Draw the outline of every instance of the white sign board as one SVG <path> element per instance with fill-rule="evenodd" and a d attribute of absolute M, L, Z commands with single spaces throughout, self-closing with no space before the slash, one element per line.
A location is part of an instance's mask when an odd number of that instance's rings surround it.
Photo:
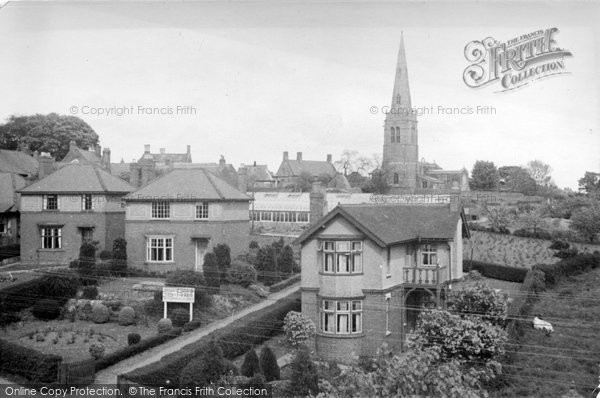
<path fill-rule="evenodd" d="M 190 310 L 189 319 L 191 322 L 193 315 L 193 304 L 195 300 L 195 289 L 186 287 L 163 287 L 164 316 L 162 317 L 167 318 L 167 302 L 189 303 Z"/>
<path fill-rule="evenodd" d="M 194 303 L 195 295 L 195 288 L 177 287 L 163 287 L 163 302 L 171 302 L 190 303 Z"/>

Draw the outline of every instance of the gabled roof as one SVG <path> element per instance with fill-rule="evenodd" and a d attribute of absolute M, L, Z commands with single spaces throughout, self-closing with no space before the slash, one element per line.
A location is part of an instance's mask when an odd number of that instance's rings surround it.
<path fill-rule="evenodd" d="M 394 244 L 422 239 L 427 240 L 450 240 L 454 239 L 458 221 L 461 217 L 463 221 L 463 235 L 468 237 L 469 233 L 462 208 L 452 211 L 450 205 L 369 205 L 339 205 L 319 221 L 304 232 L 297 240 L 301 244 L 336 217 L 343 217 L 382 248 Z"/>
<path fill-rule="evenodd" d="M 61 161 L 61 162 L 66 163 L 70 163 L 76 160 L 80 160 L 78 161 L 84 160 L 80 163 L 86 163 L 101 164 L 101 158 L 97 155 L 95 151 L 80 148 L 74 145 L 72 145 L 69 150 L 69 151 Z"/>
<path fill-rule="evenodd" d="M 125 199 L 133 201 L 162 200 L 187 201 L 207 200 L 214 201 L 249 201 L 250 197 L 241 192 L 225 181 L 205 169 L 173 169 L 173 170 L 147 184 L 138 190 L 128 195 Z"/>
<path fill-rule="evenodd" d="M 320 176 L 326 174 L 333 177 L 338 173 L 332 163 L 325 161 L 299 160 L 290 160 L 292 159 L 282 161 L 282 167 L 286 162 L 293 176 L 300 176 L 303 172 L 307 172 L 312 176 Z M 281 176 L 285 177 L 287 175 L 281 175 L 278 170 L 277 176 Z"/>
<path fill-rule="evenodd" d="M 27 183 L 25 179 L 19 175 L 14 173 L 10 173 L 0 172 L 0 213 L 10 212 L 14 212 L 18 211 L 18 203 L 15 202 L 15 192 L 20 189 L 26 186 Z"/>
<path fill-rule="evenodd" d="M 267 181 L 272 181 L 273 179 L 272 173 L 268 169 L 268 165 L 241 165 L 238 170 L 238 174 L 243 168 L 246 172 L 248 177 L 256 180 Z"/>
<path fill-rule="evenodd" d="M 20 191 L 23 194 L 58 193 L 130 193 L 134 188 L 124 181 L 119 178 L 112 175 L 96 165 L 84 163 L 71 163 L 42 179 L 28 186 Z"/>
<path fill-rule="evenodd" d="M 22 175 L 34 175 L 37 173 L 38 165 L 38 161 L 33 157 L 23 152 L 10 150 L 0 149 L 0 172 L 16 173 Z"/>

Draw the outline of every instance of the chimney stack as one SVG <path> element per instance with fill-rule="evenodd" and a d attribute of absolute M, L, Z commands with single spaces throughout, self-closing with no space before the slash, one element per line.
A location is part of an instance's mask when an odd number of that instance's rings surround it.
<path fill-rule="evenodd" d="M 95 153 L 98 158 L 101 158 L 101 146 L 98 144 L 97 144 L 93 146 L 93 148 Z"/>
<path fill-rule="evenodd" d="M 283 154 L 283 161 L 288 161 L 289 159 L 289 155 L 287 151 L 284 151 Z"/>
<path fill-rule="evenodd" d="M 104 168 L 104 169 L 110 173 L 111 167 L 111 152 L 109 148 L 104 148 L 102 154 L 102 164 Z"/>
<path fill-rule="evenodd" d="M 69 143 L 69 151 L 76 150 L 78 148 L 76 142 L 73 140 L 72 139 Z"/>
<path fill-rule="evenodd" d="M 332 154 L 327 154 L 327 158 L 326 158 L 328 163 L 332 163 Z"/>
<path fill-rule="evenodd" d="M 42 179 L 50 174 L 54 171 L 55 159 L 48 154 L 50 153 L 42 152 L 39 158 L 38 179 Z"/>
<path fill-rule="evenodd" d="M 302 161 L 302 152 L 297 152 L 297 161 Z"/>
<path fill-rule="evenodd" d="M 312 184 L 312 189 L 309 196 L 310 200 L 310 225 L 314 224 L 320 220 L 327 212 L 327 205 L 326 198 L 325 189 L 320 181 L 314 181 Z"/>
<path fill-rule="evenodd" d="M 187 150 L 186 154 L 187 156 L 187 160 L 190 164 L 192 162 L 191 153 L 191 145 L 187 145 Z"/>
<path fill-rule="evenodd" d="M 241 167 L 238 171 L 238 190 L 244 193 L 248 192 L 248 171 L 245 167 Z"/>
<path fill-rule="evenodd" d="M 219 160 L 219 164 L 220 166 L 224 166 L 226 163 L 226 161 L 223 155 L 221 155 Z"/>
<path fill-rule="evenodd" d="M 145 154 L 149 154 L 150 152 L 150 146 L 149 144 L 145 144 L 144 147 L 144 152 Z"/>

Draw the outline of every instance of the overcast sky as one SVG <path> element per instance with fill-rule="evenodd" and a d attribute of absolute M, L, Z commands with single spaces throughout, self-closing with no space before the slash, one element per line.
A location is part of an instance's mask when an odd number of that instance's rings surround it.
<path fill-rule="evenodd" d="M 600 79 L 597 71 L 600 64 L 599 4 L 536 1 L 531 3 L 469 2 L 455 4 L 434 2 L 384 3 L 333 2 L 320 4 L 254 2 L 196 3 L 8 3 L 0 12 L 0 117 L 41 113 L 77 114 L 99 133 L 102 146 L 111 147 L 113 162 L 141 157 L 144 144 L 151 144 L 154 153 L 162 146 L 169 152 L 183 152 L 190 143 L 194 162 L 216 162 L 221 154 L 232 164 L 257 162 L 277 171 L 283 151 L 304 152 L 304 159 L 324 160 L 328 152 L 338 159 L 343 149 L 355 149 L 366 155 L 382 152 L 384 115 L 380 112 L 373 114 L 370 107 L 390 106 L 396 58 L 402 30 L 404 34 L 413 107 L 434 107 L 435 113 L 419 117 L 419 155 L 448 169 L 471 168 L 477 159 L 494 161 L 495 165 L 523 165 L 535 158 L 553 166 L 553 178 L 560 187 L 575 187 L 586 170 L 600 171 Z M 555 36 L 558 46 L 571 51 L 574 57 L 565 59 L 565 74 L 539 80 L 518 90 L 501 93 L 499 84 L 477 89 L 467 87 L 461 77 L 468 63 L 463 54 L 466 43 L 491 36 L 502 42 L 527 33 L 554 27 L 560 30 Z M 439 108 L 495 107 L 496 114 L 444 115 Z M 96 108 L 133 107 L 133 113 L 120 116 L 83 114 Z M 173 114 L 140 114 L 139 107 L 172 109 Z M 196 108 L 196 114 L 177 114 L 177 106 Z"/>

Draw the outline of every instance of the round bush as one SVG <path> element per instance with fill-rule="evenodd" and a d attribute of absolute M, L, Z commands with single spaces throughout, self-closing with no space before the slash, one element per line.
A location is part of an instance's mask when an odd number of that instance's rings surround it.
<path fill-rule="evenodd" d="M 79 285 L 79 280 L 77 277 L 68 275 L 48 275 L 43 278 L 39 294 L 51 298 L 71 298 L 76 295 Z"/>
<path fill-rule="evenodd" d="M 89 352 L 92 357 L 97 360 L 103 357 L 105 350 L 105 346 L 99 343 L 94 343 L 89 346 Z"/>
<path fill-rule="evenodd" d="M 231 269 L 227 271 L 226 279 L 228 283 L 237 284 L 247 288 L 251 284 L 256 282 L 257 274 L 256 269 L 252 265 L 244 264 L 234 264 Z"/>
<path fill-rule="evenodd" d="M 252 249 L 258 249 L 259 247 L 259 245 L 256 241 L 252 240 L 249 244 L 249 248 Z"/>
<path fill-rule="evenodd" d="M 82 298 L 90 300 L 93 300 L 97 298 L 98 294 L 98 290 L 96 286 L 85 286 L 83 289 L 82 294 Z"/>
<path fill-rule="evenodd" d="M 128 345 L 133 345 L 139 343 L 141 339 L 141 336 L 137 333 L 129 333 L 127 337 L 128 343 Z"/>
<path fill-rule="evenodd" d="M 172 322 L 173 327 L 183 327 L 185 323 L 189 322 L 189 310 L 188 310 L 181 308 L 177 308 L 173 310 L 171 318 Z"/>
<path fill-rule="evenodd" d="M 158 333 L 162 334 L 170 332 L 173 327 L 172 322 L 169 318 L 163 318 L 161 319 L 160 319 L 157 325 Z"/>
<path fill-rule="evenodd" d="M 56 300 L 52 299 L 43 299 L 36 302 L 32 308 L 32 312 L 35 317 L 39 319 L 48 320 L 56 319 L 60 315 L 61 309 L 60 303 Z"/>
<path fill-rule="evenodd" d="M 108 322 L 110 314 L 109 309 L 104 305 L 99 303 L 95 303 L 92 308 L 92 312 L 90 317 L 93 322 L 96 323 L 104 323 Z"/>
<path fill-rule="evenodd" d="M 119 325 L 124 326 L 126 326 L 134 324 L 135 316 L 135 312 L 133 308 L 129 306 L 125 306 L 120 310 L 119 315 Z"/>

